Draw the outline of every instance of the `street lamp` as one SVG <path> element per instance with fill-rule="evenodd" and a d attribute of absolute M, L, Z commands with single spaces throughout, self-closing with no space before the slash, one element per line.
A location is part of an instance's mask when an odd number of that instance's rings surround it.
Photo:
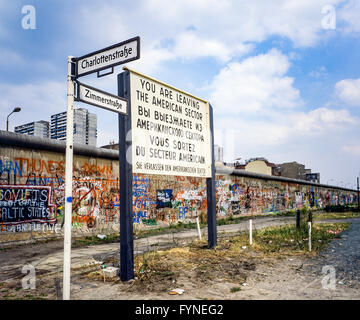
<path fill-rule="evenodd" d="M 10 131 L 8 130 L 9 128 L 9 117 L 12 113 L 16 112 L 20 112 L 21 110 L 21 108 L 19 107 L 15 107 L 11 113 L 7 116 L 6 131 Z"/>

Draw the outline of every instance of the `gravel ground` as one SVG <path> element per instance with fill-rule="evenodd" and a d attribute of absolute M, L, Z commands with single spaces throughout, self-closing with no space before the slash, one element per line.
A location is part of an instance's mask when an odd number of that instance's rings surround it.
<path fill-rule="evenodd" d="M 345 285 L 350 288 L 355 288 L 360 289 L 360 220 L 358 219 L 353 221 L 349 229 L 342 233 L 341 238 L 332 241 L 325 251 L 322 252 L 314 259 L 307 261 L 304 269 L 308 272 L 321 275 L 323 266 L 331 266 L 335 268 L 336 283 L 338 287 Z"/>

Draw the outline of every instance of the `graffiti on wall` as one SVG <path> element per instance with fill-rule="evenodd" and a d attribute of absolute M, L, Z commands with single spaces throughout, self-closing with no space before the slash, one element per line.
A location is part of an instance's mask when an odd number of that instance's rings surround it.
<path fill-rule="evenodd" d="M 56 206 L 52 201 L 51 187 L 44 186 L 42 187 L 27 186 L 7 185 L 0 185 L 0 223 L 2 232 L 7 231 L 27 231 L 34 230 L 34 226 L 38 224 L 44 224 L 53 225 L 56 221 Z"/>
<path fill-rule="evenodd" d="M 22 152 L 22 156 L 11 157 L 1 148 L 0 160 L 0 233 L 17 232 L 62 230 L 64 218 L 64 188 L 65 184 L 64 173 L 65 164 L 63 155 L 48 152 L 44 155 L 40 152 Z M 332 189 L 327 189 L 289 183 L 218 174 L 216 178 L 216 210 L 218 218 L 233 215 L 246 215 L 276 213 L 306 206 L 310 208 L 320 208 L 329 204 L 349 204 L 357 201 L 356 194 Z M 133 221 L 136 227 L 143 228 L 151 226 L 166 226 L 180 222 L 194 222 L 196 217 L 202 217 L 206 222 L 207 208 L 205 179 L 179 176 L 133 175 Z M 119 179 L 116 161 L 75 156 L 74 161 L 72 222 L 74 232 L 84 232 L 93 233 L 112 229 L 119 226 Z"/>

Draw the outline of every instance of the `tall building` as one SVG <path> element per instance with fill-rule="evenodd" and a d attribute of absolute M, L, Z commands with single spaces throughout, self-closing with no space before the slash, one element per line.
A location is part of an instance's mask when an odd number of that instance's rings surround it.
<path fill-rule="evenodd" d="M 223 147 L 222 147 L 218 145 L 214 145 L 214 161 L 217 162 L 223 162 Z"/>
<path fill-rule="evenodd" d="M 73 142 L 79 144 L 84 144 L 94 146 L 96 146 L 97 138 L 97 118 L 96 114 L 90 113 L 87 109 L 83 108 L 74 109 L 74 121 Z M 66 140 L 66 134 L 67 112 L 62 112 L 51 116 L 51 124 L 50 135 L 52 139 Z"/>
<path fill-rule="evenodd" d="M 25 124 L 18 126 L 15 127 L 15 133 L 31 135 L 40 137 L 45 138 L 49 138 L 49 123 L 50 122 L 41 120 L 42 121 L 36 121 Z"/>

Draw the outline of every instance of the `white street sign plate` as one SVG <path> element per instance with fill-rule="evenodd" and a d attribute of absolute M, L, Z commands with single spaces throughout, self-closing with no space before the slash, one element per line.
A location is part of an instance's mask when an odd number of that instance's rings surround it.
<path fill-rule="evenodd" d="M 209 106 L 208 102 L 154 79 L 131 70 L 124 68 L 130 72 L 131 121 L 132 143 L 132 163 L 133 173 L 203 177 L 211 177 L 211 139 Z"/>
<path fill-rule="evenodd" d="M 77 101 L 79 101 L 106 109 L 112 111 L 117 112 L 123 114 L 127 114 L 127 106 L 128 108 L 127 100 L 118 96 L 116 96 L 98 89 L 89 86 L 79 82 L 77 82 L 78 87 L 77 94 Z"/>
<path fill-rule="evenodd" d="M 130 39 L 106 48 L 93 52 L 81 57 L 75 59 L 76 63 L 76 71 L 75 78 L 99 71 L 106 69 L 111 68 L 117 65 L 123 64 L 140 58 L 140 40 L 139 36 L 134 38 Z"/>

